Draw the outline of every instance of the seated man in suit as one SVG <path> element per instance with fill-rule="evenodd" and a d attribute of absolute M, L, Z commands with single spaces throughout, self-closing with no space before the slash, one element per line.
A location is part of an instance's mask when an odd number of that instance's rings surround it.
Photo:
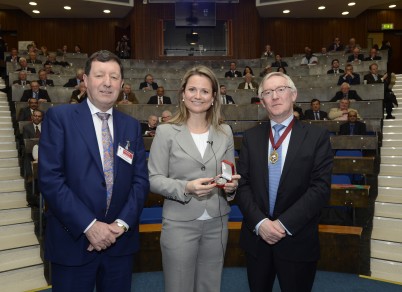
<path fill-rule="evenodd" d="M 379 57 L 377 54 L 377 50 L 376 48 L 372 48 L 371 47 L 369 56 L 364 59 L 364 61 L 369 61 L 380 60 L 382 59 L 380 55 Z"/>
<path fill-rule="evenodd" d="M 5 59 L 6 62 L 18 62 L 20 57 L 18 55 L 18 50 L 16 48 L 12 48 L 9 57 L 8 55 Z"/>
<path fill-rule="evenodd" d="M 341 42 L 339 37 L 335 37 L 333 43 L 329 45 L 327 51 L 330 52 L 343 51 L 344 49 L 344 47 L 342 43 Z"/>
<path fill-rule="evenodd" d="M 341 99 L 339 102 L 339 107 L 337 108 L 331 108 L 329 113 L 328 114 L 328 118 L 331 120 L 337 120 L 344 121 L 348 120 L 348 113 L 351 111 L 355 111 L 357 114 L 357 116 L 360 120 L 360 117 L 356 110 L 349 107 L 350 105 L 350 100 L 348 99 Z"/>
<path fill-rule="evenodd" d="M 362 61 L 364 61 L 364 55 L 360 53 L 360 49 L 356 47 L 353 50 L 353 54 L 348 57 L 347 62 L 349 63 L 354 62 L 358 62 L 358 63 Z"/>
<path fill-rule="evenodd" d="M 18 79 L 13 81 L 13 85 L 22 85 L 20 86 L 30 85 L 30 81 L 28 80 L 27 79 L 27 72 L 25 71 L 19 71 L 18 75 Z"/>
<path fill-rule="evenodd" d="M 266 46 L 265 44 L 265 49 L 261 56 L 261 58 L 269 58 L 269 57 L 273 58 L 275 55 L 273 51 L 272 52 L 271 47 L 268 43 Z"/>
<path fill-rule="evenodd" d="M 78 85 L 83 81 L 84 70 L 82 68 L 78 68 L 76 71 L 76 77 L 74 78 L 69 79 L 67 83 L 62 86 L 64 87 L 73 87 L 77 89 L 78 89 Z"/>
<path fill-rule="evenodd" d="M 378 66 L 376 63 L 372 63 L 369 67 L 370 73 L 365 75 L 364 76 L 364 80 L 367 81 L 367 84 L 384 83 L 384 82 L 387 78 L 387 73 L 383 74 L 385 75 L 378 74 Z"/>
<path fill-rule="evenodd" d="M 34 68 L 28 67 L 28 64 L 26 58 L 22 57 L 19 60 L 20 69 L 15 70 L 18 71 L 24 71 L 32 73 L 36 73 L 36 69 Z"/>
<path fill-rule="evenodd" d="M 27 102 L 30 98 L 34 98 L 38 100 L 38 102 L 51 102 L 50 98 L 48 94 L 47 90 L 41 89 L 39 87 L 39 83 L 36 81 L 32 81 L 31 84 L 31 89 L 25 90 L 24 91 L 20 101 L 25 102 Z"/>
<path fill-rule="evenodd" d="M 144 82 L 140 83 L 139 89 L 146 90 L 156 90 L 158 88 L 158 84 L 155 82 L 154 81 L 153 75 L 149 74 L 147 74 L 144 78 Z"/>
<path fill-rule="evenodd" d="M 306 110 L 304 116 L 305 119 L 310 120 L 327 120 L 328 118 L 328 116 L 326 112 L 320 110 L 320 100 L 314 98 L 313 100 L 312 98 L 310 105 L 311 105 L 311 109 Z"/>
<path fill-rule="evenodd" d="M 222 103 L 223 104 L 235 104 L 234 100 L 233 100 L 232 96 L 226 94 L 227 90 L 226 92 L 226 86 L 222 84 L 220 86 L 220 92 Z"/>
<path fill-rule="evenodd" d="M 45 64 L 55 65 L 59 65 L 65 67 L 71 65 L 67 62 L 63 61 L 57 61 L 56 56 L 56 54 L 54 53 L 50 53 L 47 58 L 47 62 L 46 60 Z"/>
<path fill-rule="evenodd" d="M 311 48 L 309 47 L 305 47 L 305 55 L 302 60 L 300 65 L 311 65 L 318 64 L 318 59 L 312 52 Z"/>
<path fill-rule="evenodd" d="M 166 104 L 171 104 L 171 100 L 170 97 L 164 96 L 164 87 L 160 86 L 159 86 L 156 91 L 156 95 L 150 97 L 147 103 L 148 104 L 159 104 L 157 105 Z"/>
<path fill-rule="evenodd" d="M 345 74 L 344 74 L 340 76 L 339 77 L 337 85 L 341 85 L 342 83 L 346 82 L 351 85 L 355 85 L 360 84 L 360 75 L 356 73 L 353 72 L 353 67 L 351 64 L 347 64 L 345 67 Z"/>
<path fill-rule="evenodd" d="M 248 73 L 244 76 L 244 80 L 246 80 L 238 85 L 238 89 L 258 89 L 258 82 L 257 84 L 254 80 L 253 82 L 253 76 L 249 73 Z"/>
<path fill-rule="evenodd" d="M 70 99 L 70 103 L 80 103 L 86 100 L 87 96 L 87 88 L 84 82 L 81 82 L 76 90 L 73 91 Z"/>
<path fill-rule="evenodd" d="M 271 65 L 271 67 L 288 67 L 288 64 L 286 62 L 282 61 L 281 55 L 279 54 L 278 53 L 275 57 L 275 63 L 274 61 Z"/>
<path fill-rule="evenodd" d="M 39 106 L 38 100 L 34 98 L 30 98 L 28 101 L 28 106 L 24 108 L 21 109 L 18 115 L 17 121 L 32 121 L 32 117 L 33 113 L 37 108 L 38 110 L 38 104 Z"/>
<path fill-rule="evenodd" d="M 131 91 L 131 85 L 127 83 L 125 83 L 122 90 L 119 95 L 117 99 L 116 104 L 137 104 L 139 103 L 135 95 L 136 94 Z"/>
<path fill-rule="evenodd" d="M 143 136 L 148 136 L 152 137 L 155 136 L 155 132 L 157 127 L 158 121 L 158 117 L 155 115 L 150 115 L 148 118 L 148 122 L 146 123 L 141 123 L 142 132 Z"/>
<path fill-rule="evenodd" d="M 358 95 L 356 91 L 350 89 L 350 85 L 347 83 L 345 82 L 341 84 L 340 91 L 338 91 L 334 97 L 329 101 L 331 102 L 335 102 L 342 99 L 347 99 L 357 101 L 362 101 L 362 98 Z"/>
<path fill-rule="evenodd" d="M 44 69 L 40 69 L 38 73 L 39 79 L 37 82 L 38 82 L 41 87 L 51 86 L 53 87 L 54 85 L 53 80 L 49 79 L 47 79 L 47 74 L 45 70 Z"/>
<path fill-rule="evenodd" d="M 327 71 L 327 74 L 337 74 L 344 73 L 344 70 L 338 67 L 340 66 L 339 61 L 338 59 L 333 59 L 331 63 L 332 67 L 331 69 Z"/>
<path fill-rule="evenodd" d="M 39 60 L 37 58 L 36 52 L 32 51 L 33 52 L 29 52 L 28 56 L 30 57 L 28 58 L 27 59 L 27 63 L 32 65 L 32 66 L 36 64 L 41 64 L 43 63 Z"/>
<path fill-rule="evenodd" d="M 236 64 L 235 62 L 231 62 L 230 65 L 230 70 L 225 73 L 225 78 L 229 78 L 242 77 L 242 73 L 240 71 L 236 70 Z"/>
<path fill-rule="evenodd" d="M 339 135 L 366 135 L 366 124 L 357 120 L 358 115 L 356 111 L 352 110 L 348 112 L 348 122 L 341 125 L 340 128 Z"/>

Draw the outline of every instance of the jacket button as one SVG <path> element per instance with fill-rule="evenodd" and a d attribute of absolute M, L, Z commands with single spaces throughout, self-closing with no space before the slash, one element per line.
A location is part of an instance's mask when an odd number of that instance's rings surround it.
<path fill-rule="evenodd" d="M 205 171 L 205 166 L 202 166 L 201 169 L 203 171 Z"/>

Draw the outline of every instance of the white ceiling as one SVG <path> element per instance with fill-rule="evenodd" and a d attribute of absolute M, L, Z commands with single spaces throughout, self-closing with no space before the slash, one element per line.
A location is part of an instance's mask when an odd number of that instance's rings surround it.
<path fill-rule="evenodd" d="M 356 5 L 350 8 L 347 4 L 354 0 L 255 0 L 258 11 L 261 17 L 288 18 L 354 18 L 363 12 L 368 9 L 388 9 L 389 4 L 396 4 L 396 9 L 402 9 L 402 0 L 395 1 L 389 0 L 355 0 Z M 134 4 L 134 0 L 112 0 L 106 1 L 98 0 L 0 0 L 0 9 L 20 9 L 29 15 L 34 18 L 124 18 L 131 10 Z M 157 4 L 145 4 L 149 0 L 143 0 L 135 5 L 159 5 Z M 174 0 L 159 0 L 159 2 L 168 3 L 169 2 L 174 3 Z M 37 2 L 38 6 L 32 6 L 27 3 L 33 1 Z M 217 4 L 220 5 L 239 5 L 228 0 L 229 4 Z M 290 9 L 290 14 L 284 14 L 281 12 L 286 9 Z M 32 9 L 40 10 L 40 14 L 33 14 Z M 67 5 L 73 8 L 68 11 L 62 8 Z M 104 9 L 108 9 L 112 12 L 108 14 L 102 13 Z M 350 11 L 348 15 L 344 16 L 340 15 L 344 11 Z M 322 5 L 327 8 L 323 10 L 316 9 Z M 253 0 L 239 0 L 242 1 L 255 1 Z M 150 1 L 158 2 L 154 0 Z"/>

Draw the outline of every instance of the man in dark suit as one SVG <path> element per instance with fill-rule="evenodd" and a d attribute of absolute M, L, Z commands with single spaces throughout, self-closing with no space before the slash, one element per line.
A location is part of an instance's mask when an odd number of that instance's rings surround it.
<path fill-rule="evenodd" d="M 43 112 L 37 109 L 36 108 L 33 112 L 32 117 L 32 123 L 29 123 L 23 126 L 23 138 L 26 139 L 40 138 L 42 128 Z"/>
<path fill-rule="evenodd" d="M 371 64 L 370 64 L 369 68 L 370 72 L 371 73 L 364 75 L 364 80 L 368 81 L 367 82 L 367 84 L 384 83 L 384 82 L 387 78 L 387 73 L 386 73 L 383 75 L 379 74 L 378 71 L 378 65 L 375 63 Z"/>
<path fill-rule="evenodd" d="M 18 76 L 18 80 L 14 80 L 13 83 L 13 84 L 22 85 L 20 86 L 30 85 L 30 82 L 31 81 L 27 80 L 27 72 L 25 71 L 19 71 Z"/>
<path fill-rule="evenodd" d="M 242 82 L 238 85 L 238 89 L 258 89 L 258 82 L 257 84 L 254 80 L 253 82 L 253 76 L 249 73 L 247 73 L 244 77 L 244 82 Z"/>
<path fill-rule="evenodd" d="M 258 93 L 271 121 L 248 130 L 244 133 L 238 166 L 238 172 L 241 176 L 236 198 L 243 216 L 243 220 L 240 238 L 240 246 L 245 250 L 249 285 L 251 291 L 272 291 L 274 281 L 277 274 L 281 291 L 310 292 L 313 285 L 319 253 L 318 224 L 321 209 L 329 203 L 333 158 L 328 131 L 320 127 L 303 123 L 293 118 L 293 105 L 297 97 L 297 90 L 289 76 L 274 71 L 262 80 L 262 90 Z"/>
<path fill-rule="evenodd" d="M 127 83 L 125 83 L 121 92 L 120 93 L 116 102 L 118 104 L 138 104 L 139 102 L 136 97 L 134 92 L 132 92 L 131 87 L 131 85 Z"/>
<path fill-rule="evenodd" d="M 220 92 L 222 104 L 235 104 L 235 102 L 232 96 L 226 94 L 226 86 L 222 84 L 220 86 Z"/>
<path fill-rule="evenodd" d="M 286 62 L 282 61 L 281 56 L 282 55 L 277 54 L 275 57 L 275 63 L 274 61 L 271 65 L 271 67 L 288 67 L 288 64 Z"/>
<path fill-rule="evenodd" d="M 19 62 L 20 68 L 15 71 L 24 71 L 32 73 L 36 73 L 36 69 L 34 68 L 28 67 L 28 65 L 27 60 L 23 57 L 22 56 L 19 60 Z"/>
<path fill-rule="evenodd" d="M 225 78 L 229 78 L 242 77 L 242 73 L 240 71 L 236 70 L 236 64 L 235 62 L 231 62 L 230 65 L 230 70 L 225 73 Z"/>
<path fill-rule="evenodd" d="M 79 84 L 84 81 L 83 80 L 84 70 L 82 68 L 78 68 L 76 72 L 76 77 L 74 78 L 69 79 L 67 83 L 62 86 L 64 87 L 73 87 L 77 89 L 78 89 Z"/>
<path fill-rule="evenodd" d="M 42 64 L 42 61 L 38 60 L 37 57 L 36 53 L 33 51 L 28 53 L 29 57 L 27 60 L 27 63 L 32 65 L 37 64 Z"/>
<path fill-rule="evenodd" d="M 366 124 L 357 120 L 358 116 L 356 111 L 352 110 L 348 112 L 348 122 L 341 125 L 340 128 L 339 134 L 342 135 L 366 135 Z"/>
<path fill-rule="evenodd" d="M 94 291 L 95 284 L 98 291 L 131 291 L 132 259 L 133 253 L 139 249 L 139 219 L 149 187 L 148 175 L 144 145 L 139 122 L 133 118 L 113 108 L 123 83 L 124 76 L 122 63 L 115 55 L 107 51 L 100 51 L 93 54 L 87 61 L 84 81 L 87 87 L 88 97 L 85 102 L 72 105 L 63 105 L 51 108 L 47 111 L 40 140 L 39 151 L 40 160 L 39 169 L 39 185 L 48 206 L 45 239 L 45 255 L 51 264 L 53 291 Z"/>
<path fill-rule="evenodd" d="M 350 89 L 350 85 L 347 83 L 345 82 L 341 84 L 340 91 L 338 91 L 334 97 L 329 101 L 332 102 L 336 102 L 342 99 L 347 99 L 357 101 L 362 101 L 362 98 L 358 95 L 356 91 Z"/>
<path fill-rule="evenodd" d="M 320 110 L 320 100 L 316 99 L 312 99 L 310 105 L 311 103 L 311 109 L 306 110 L 304 116 L 305 119 L 310 120 L 327 120 L 328 118 L 327 112 L 323 111 Z"/>
<path fill-rule="evenodd" d="M 164 87 L 160 86 L 159 86 L 156 91 L 156 95 L 150 97 L 147 103 L 148 104 L 171 104 L 171 100 L 170 97 L 164 96 Z"/>
<path fill-rule="evenodd" d="M 339 65 L 339 60 L 337 59 L 333 59 L 331 63 L 332 67 L 331 69 L 327 71 L 327 74 L 340 74 L 344 73 L 344 70 L 340 68 L 339 67 L 340 63 Z"/>
<path fill-rule="evenodd" d="M 359 62 L 364 61 L 364 55 L 362 54 L 360 54 L 360 49 L 356 47 L 356 48 L 353 49 L 353 54 L 348 57 L 347 61 L 348 63 L 355 62 Z"/>
<path fill-rule="evenodd" d="M 8 62 L 18 62 L 20 57 L 18 55 L 18 50 L 16 48 L 12 48 L 9 56 L 6 56 L 5 61 Z"/>
<path fill-rule="evenodd" d="M 377 49 L 375 48 L 371 48 L 369 56 L 364 59 L 364 61 L 371 61 L 380 60 L 382 59 L 380 55 L 379 57 L 377 54 Z"/>
<path fill-rule="evenodd" d="M 38 73 L 39 79 L 37 82 L 38 82 L 40 86 L 44 87 L 49 86 L 54 86 L 54 84 L 53 80 L 49 79 L 47 79 L 47 74 L 46 70 L 42 69 L 40 69 Z"/>
<path fill-rule="evenodd" d="M 38 109 L 38 100 L 34 98 L 30 98 L 28 101 L 28 106 L 24 108 L 21 109 L 18 115 L 17 121 L 31 121 L 34 110 Z"/>
<path fill-rule="evenodd" d="M 48 94 L 47 90 L 41 89 L 39 87 L 39 83 L 36 81 L 32 81 L 31 84 L 31 89 L 25 90 L 24 91 L 22 96 L 20 100 L 22 102 L 27 102 L 30 98 L 34 98 L 38 100 L 40 102 L 51 102 L 51 100 Z"/>
<path fill-rule="evenodd" d="M 158 121 L 158 117 L 154 115 L 150 115 L 148 118 L 148 119 L 147 123 L 141 123 L 141 131 L 143 136 L 151 136 L 151 137 L 155 136 L 155 132 L 157 127 Z"/>
<path fill-rule="evenodd" d="M 339 77 L 337 85 L 340 85 L 345 82 L 351 85 L 355 85 L 360 84 L 360 75 L 356 73 L 353 72 L 353 66 L 350 64 L 349 64 L 345 66 L 345 74 L 344 74 L 340 76 Z"/>
<path fill-rule="evenodd" d="M 153 76 L 151 74 L 147 74 L 144 78 L 144 82 L 140 83 L 139 89 L 146 90 L 156 90 L 158 87 L 158 85 L 154 80 Z"/>
<path fill-rule="evenodd" d="M 329 45 L 327 51 L 330 52 L 342 51 L 344 50 L 344 46 L 343 45 L 340 41 L 340 39 L 339 37 L 335 37 L 333 43 Z"/>

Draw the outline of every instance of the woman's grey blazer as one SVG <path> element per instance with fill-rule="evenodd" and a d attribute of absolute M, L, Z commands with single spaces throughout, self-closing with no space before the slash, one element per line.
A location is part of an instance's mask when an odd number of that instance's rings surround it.
<path fill-rule="evenodd" d="M 230 212 L 230 207 L 227 201 L 234 198 L 227 197 L 224 191 L 218 188 L 214 188 L 210 195 L 201 197 L 190 194 L 185 194 L 185 187 L 188 181 L 200 178 L 212 178 L 221 173 L 221 161 L 225 159 L 235 163 L 234 156 L 234 150 L 233 135 L 229 126 L 225 124 L 221 125 L 222 131 L 217 130 L 211 126 L 209 130 L 208 144 L 203 159 L 196 146 L 189 130 L 186 125 L 162 124 L 157 127 L 156 134 L 151 147 L 148 165 L 151 191 L 165 197 L 163 211 L 163 218 L 179 221 L 188 221 L 197 219 L 202 215 L 205 209 L 211 217 L 217 217 L 225 215 Z"/>

